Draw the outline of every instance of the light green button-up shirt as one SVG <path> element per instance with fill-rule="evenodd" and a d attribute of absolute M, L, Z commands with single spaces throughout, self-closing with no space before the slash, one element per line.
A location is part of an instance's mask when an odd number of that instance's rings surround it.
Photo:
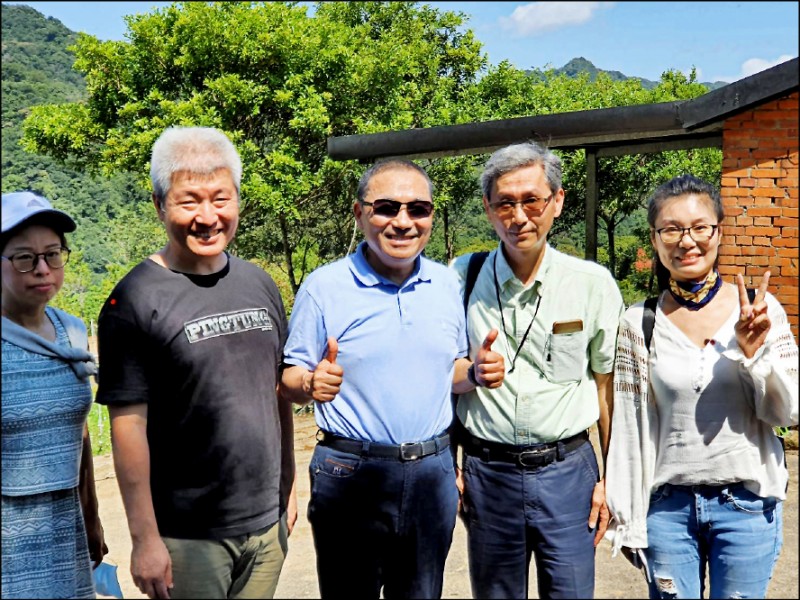
<path fill-rule="evenodd" d="M 597 390 L 592 373 L 604 374 L 612 371 L 619 323 L 624 307 L 620 291 L 608 270 L 600 265 L 563 254 L 548 245 L 534 282 L 525 286 L 517 279 L 499 247 L 487 256 L 470 297 L 467 315 L 471 360 L 490 330 L 496 328 L 500 334 L 491 348 L 505 357 L 506 373 L 503 385 L 497 389 L 480 388 L 460 396 L 457 408 L 458 418 L 471 433 L 486 440 L 513 445 L 527 445 L 564 439 L 589 428 L 600 417 Z M 582 330 L 571 333 L 553 333 L 553 323 L 582 320 Z M 465 255 L 456 259 L 452 266 L 459 275 L 463 295 L 469 256 Z M 519 349 L 512 372 L 512 362 Z M 530 330 L 522 343 L 529 324 Z M 503 319 L 498 305 L 498 293 Z"/>

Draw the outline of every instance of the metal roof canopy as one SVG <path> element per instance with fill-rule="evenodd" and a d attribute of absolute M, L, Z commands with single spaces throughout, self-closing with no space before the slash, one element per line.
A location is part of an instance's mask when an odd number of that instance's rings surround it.
<path fill-rule="evenodd" d="M 357 160 L 365 162 L 388 157 L 425 158 L 488 153 L 507 145 L 532 140 L 542 143 L 553 149 L 568 150 L 585 149 L 587 157 L 586 234 L 586 257 L 596 261 L 596 211 L 598 196 L 596 180 L 597 158 L 629 154 L 658 152 L 703 147 L 721 147 L 724 120 L 734 115 L 797 90 L 800 78 L 798 68 L 800 59 L 796 58 L 691 100 L 578 111 L 465 124 L 370 134 L 330 137 L 327 142 L 328 155 L 335 160 Z"/>

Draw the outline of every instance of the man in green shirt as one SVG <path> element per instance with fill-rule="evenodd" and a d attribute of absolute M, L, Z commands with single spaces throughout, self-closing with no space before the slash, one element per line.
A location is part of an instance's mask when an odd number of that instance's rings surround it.
<path fill-rule="evenodd" d="M 459 397 L 456 423 L 464 455 L 461 478 L 463 516 L 468 530 L 470 574 L 475 598 L 527 598 L 529 566 L 532 554 L 536 560 L 540 598 L 593 598 L 595 549 L 608 524 L 604 485 L 587 431 L 596 421 L 604 458 L 607 451 L 612 395 L 612 374 L 618 322 L 625 306 L 612 275 L 600 265 L 562 254 L 547 244 L 547 234 L 564 207 L 560 160 L 554 153 L 531 142 L 499 149 L 489 158 L 481 178 L 485 211 L 502 243 L 486 257 L 469 298 L 467 318 L 471 353 L 476 352 L 489 330 L 496 328 L 500 333 L 492 349 L 505 355 L 506 373 L 502 386 L 494 390 L 480 387 Z M 453 264 L 464 286 L 470 256 L 461 256 Z M 481 380 L 478 366 L 474 378 Z"/>

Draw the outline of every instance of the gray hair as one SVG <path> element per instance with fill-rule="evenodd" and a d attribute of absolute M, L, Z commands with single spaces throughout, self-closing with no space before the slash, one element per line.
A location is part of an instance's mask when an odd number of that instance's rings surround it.
<path fill-rule="evenodd" d="M 227 169 L 230 173 L 238 194 L 240 190 L 242 167 L 240 156 L 230 139 L 220 130 L 207 127 L 176 127 L 168 127 L 155 142 L 152 149 L 150 175 L 154 195 L 162 205 L 170 188 L 173 174 L 182 171 L 190 173 L 208 175 L 220 169 Z"/>
<path fill-rule="evenodd" d="M 499 177 L 511 171 L 524 167 L 538 165 L 542 167 L 548 184 L 553 193 L 557 192 L 562 187 L 562 172 L 561 159 L 550 150 L 534 142 L 526 142 L 507 146 L 494 152 L 487 161 L 480 179 L 483 194 L 488 200 L 495 182 Z"/>
<path fill-rule="evenodd" d="M 403 169 L 415 171 L 423 176 L 427 182 L 431 198 L 433 200 L 434 186 L 425 169 L 410 160 L 400 159 L 385 159 L 377 162 L 366 171 L 360 178 L 357 190 L 357 199 L 359 203 L 362 203 L 366 197 L 369 184 L 372 178 L 385 170 L 396 169 Z"/>

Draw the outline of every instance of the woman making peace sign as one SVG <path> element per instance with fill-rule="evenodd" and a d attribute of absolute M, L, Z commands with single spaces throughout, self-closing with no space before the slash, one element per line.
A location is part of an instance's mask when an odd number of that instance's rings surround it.
<path fill-rule="evenodd" d="M 782 506 L 788 482 L 783 446 L 772 427 L 798 423 L 798 349 L 782 306 L 767 290 L 770 272 L 766 272 L 751 302 L 740 274 L 735 285 L 723 282 L 717 270 L 723 215 L 721 199 L 714 186 L 686 174 L 657 188 L 647 207 L 651 241 L 655 250 L 660 293 L 648 353 L 643 326 L 644 303 L 635 304 L 625 313 L 619 331 L 615 369 L 615 394 L 606 483 L 607 501 L 614 521 L 608 531 L 614 546 L 645 571 L 651 598 L 702 598 L 707 567 L 712 598 L 764 597 L 782 542 Z"/>

